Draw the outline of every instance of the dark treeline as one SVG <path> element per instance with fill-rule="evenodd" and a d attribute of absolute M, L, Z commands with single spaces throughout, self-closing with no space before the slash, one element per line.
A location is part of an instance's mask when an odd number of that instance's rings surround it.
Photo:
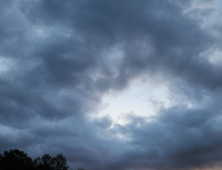
<path fill-rule="evenodd" d="M 65 157 L 61 154 L 56 155 L 55 157 L 51 157 L 50 155 L 46 154 L 42 155 L 42 157 L 38 157 L 34 159 L 34 160 L 30 157 L 24 152 L 17 149 L 13 149 L 15 150 L 4 151 L 4 153 L 2 154 L 0 154 L 0 170 L 67 170 L 69 169 L 69 165 L 67 165 L 67 161 Z"/>

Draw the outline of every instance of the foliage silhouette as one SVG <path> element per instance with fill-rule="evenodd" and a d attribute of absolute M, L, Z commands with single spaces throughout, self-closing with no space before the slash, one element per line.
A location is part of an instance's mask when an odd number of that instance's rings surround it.
<path fill-rule="evenodd" d="M 32 157 L 28 157 L 26 153 L 17 149 L 13 149 L 15 150 L 6 151 L 5 150 L 3 154 L 0 154 L 0 170 L 18 170 L 16 169 L 23 170 L 68 170 L 69 168 L 68 164 L 67 166 L 67 161 L 66 159 L 61 153 L 57 155 L 54 157 L 52 157 L 48 154 L 43 154 L 41 158 L 39 157 L 35 158 L 33 162 Z"/>
<path fill-rule="evenodd" d="M 65 157 L 61 154 L 59 154 L 55 157 L 51 157 L 50 155 L 47 154 L 43 155 L 40 159 L 40 157 L 35 158 L 34 161 L 35 166 L 37 169 L 38 170 L 68 170 L 69 166 L 67 165 L 67 161 Z"/>
<path fill-rule="evenodd" d="M 27 154 L 22 151 L 17 150 L 19 149 L 13 149 L 15 150 L 5 151 L 4 152 L 2 156 L 0 153 L 0 169 L 3 170 L 17 170 L 15 169 L 24 170 L 35 170 L 35 168 L 34 164 L 32 160 L 32 158 L 28 157 Z"/>
<path fill-rule="evenodd" d="M 35 158 L 34 161 L 35 166 L 37 170 L 54 170 L 53 168 L 53 164 L 52 157 L 50 155 L 47 154 L 43 155 L 40 159 L 40 157 Z"/>
<path fill-rule="evenodd" d="M 60 153 L 61 154 L 59 154 L 55 157 L 53 158 L 54 166 L 55 170 L 68 170 L 69 168 L 68 164 L 67 166 L 67 161 L 65 157 Z"/>

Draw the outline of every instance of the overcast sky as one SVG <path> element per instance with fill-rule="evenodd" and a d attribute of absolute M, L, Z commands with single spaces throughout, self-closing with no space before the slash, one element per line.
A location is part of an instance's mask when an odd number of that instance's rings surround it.
<path fill-rule="evenodd" d="M 222 0 L 217 0 L 0 0 L 0 152 L 15 148 L 23 150 L 30 156 L 35 157 L 47 153 L 53 156 L 61 152 L 67 159 L 71 169 L 83 168 L 87 170 L 209 170 L 221 169 L 222 165 L 222 29 Z"/>

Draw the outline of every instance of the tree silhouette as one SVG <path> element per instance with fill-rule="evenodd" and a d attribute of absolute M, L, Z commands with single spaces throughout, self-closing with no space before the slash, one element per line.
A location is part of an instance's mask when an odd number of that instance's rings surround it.
<path fill-rule="evenodd" d="M 65 157 L 60 153 L 61 154 L 59 154 L 55 157 L 51 157 L 50 155 L 46 154 L 41 157 L 41 158 L 39 157 L 35 158 L 34 161 L 35 166 L 37 169 L 38 170 L 68 170 L 69 166 L 67 165 L 67 161 Z"/>
<path fill-rule="evenodd" d="M 54 157 L 52 157 L 48 154 L 43 154 L 41 158 L 39 157 L 35 158 L 33 162 L 32 158 L 28 157 L 26 153 L 17 149 L 13 149 L 15 150 L 6 151 L 5 150 L 3 154 L 0 154 L 0 170 L 68 170 L 69 168 L 68 164 L 67 166 L 67 161 L 66 159 L 61 153 L 57 155 Z"/>
<path fill-rule="evenodd" d="M 31 158 L 27 156 L 27 154 L 22 151 L 17 150 L 19 149 L 13 149 L 15 150 L 5 151 L 4 152 L 2 156 L 0 153 L 0 169 L 3 170 L 14 170 L 18 169 L 21 170 L 34 170 L 35 168 L 35 167 Z"/>
<path fill-rule="evenodd" d="M 54 166 L 53 166 L 54 164 L 51 156 L 47 154 L 44 154 L 41 158 L 39 157 L 35 158 L 34 161 L 35 166 L 37 170 L 54 170 Z"/>
<path fill-rule="evenodd" d="M 68 164 L 67 166 L 67 161 L 65 157 L 60 153 L 61 154 L 59 154 L 55 157 L 53 159 L 54 165 L 54 169 L 57 170 L 68 170 L 69 168 Z"/>

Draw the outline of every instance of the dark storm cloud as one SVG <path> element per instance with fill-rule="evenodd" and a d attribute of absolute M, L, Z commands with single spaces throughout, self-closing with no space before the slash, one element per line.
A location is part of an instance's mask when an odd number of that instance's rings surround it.
<path fill-rule="evenodd" d="M 200 85 L 204 84 L 210 88 L 217 88 L 220 83 L 220 68 L 216 68 L 207 61 L 199 62 L 197 58 L 200 53 L 207 49 L 213 42 L 212 38 L 197 25 L 196 21 L 190 19 L 182 13 L 182 8 L 176 4 L 165 1 L 140 1 L 140 3 L 133 1 L 114 1 L 110 2 L 97 0 L 99 1 L 67 1 L 62 4 L 57 1 L 39 1 L 23 3 L 20 9 L 25 9 L 26 14 L 31 22 L 40 27 L 46 28 L 61 27 L 59 31 L 63 32 L 68 31 L 73 35 L 69 38 L 65 37 L 57 37 L 46 45 L 46 49 L 44 57 L 48 70 L 50 74 L 50 78 L 57 82 L 70 84 L 70 81 L 78 81 L 78 77 L 73 78 L 73 72 L 80 72 L 86 70 L 91 66 L 100 66 L 106 63 L 97 63 L 101 60 L 100 51 L 104 50 L 117 43 L 123 43 L 125 55 L 119 68 L 116 68 L 117 76 L 110 70 L 105 70 L 101 66 L 103 77 L 97 79 L 96 84 L 102 90 L 106 90 L 110 88 L 122 89 L 129 82 L 130 78 L 147 69 L 152 72 L 152 70 L 164 71 L 168 71 L 184 78 L 192 83 Z M 207 72 L 207 79 L 201 76 L 203 72 Z M 72 60 L 62 57 L 65 55 L 72 56 Z M 81 43 L 76 40 L 77 35 L 82 38 Z M 140 46 L 150 46 L 150 49 L 143 48 Z M 85 54 L 87 50 L 91 55 Z M 96 55 L 96 60 L 92 54 Z M 59 65 L 54 63 L 59 61 Z M 78 56 L 78 60 L 74 58 Z M 80 68 L 82 70 L 74 70 Z M 42 46 L 39 50 L 42 51 Z"/>
<path fill-rule="evenodd" d="M 95 121 L 95 125 L 96 123 L 99 127 L 104 128 L 109 128 L 111 126 L 112 122 L 112 120 L 107 116 L 103 117 L 98 120 L 97 118 Z"/>
<path fill-rule="evenodd" d="M 159 169 L 190 169 L 193 167 L 197 167 L 202 168 L 212 162 L 220 161 L 222 156 L 221 143 L 222 138 L 220 137 L 221 129 L 220 121 L 221 117 L 221 108 L 218 107 L 219 101 L 212 99 L 216 103 L 206 105 L 201 108 L 190 109 L 186 107 L 172 108 L 165 110 L 158 116 L 156 120 L 152 122 L 148 122 L 142 118 L 139 119 L 131 118 L 133 121 L 127 125 L 123 126 L 119 126 L 117 131 L 128 137 L 131 140 L 128 140 L 129 144 L 133 146 L 133 149 L 126 152 L 119 166 L 125 167 L 126 165 L 144 168 L 145 167 L 151 167 Z"/>
<path fill-rule="evenodd" d="M 190 5 L 190 1 L 144 0 L 137 1 L 133 0 L 73 0 L 62 1 L 56 0 L 16 0 L 18 1 L 0 1 L 1 16 L 0 21 L 0 58 L 2 70 L 0 68 L 0 123 L 2 130 L 0 137 L 0 151 L 15 148 L 23 149 L 33 156 L 38 156 L 46 152 L 53 154 L 64 153 L 73 168 L 84 167 L 88 169 L 144 169 L 148 168 L 161 169 L 181 169 L 210 166 L 212 162 L 221 162 L 221 129 L 220 122 L 221 108 L 220 104 L 221 96 L 222 71 L 220 66 L 212 64 L 207 60 L 204 52 L 213 47 L 217 46 L 219 41 L 199 25 L 200 21 L 193 18 L 182 11 Z M 102 96 L 112 90 L 120 91 L 132 84 L 133 80 L 144 75 L 154 78 L 161 77 L 162 84 L 166 82 L 170 85 L 169 89 L 178 94 L 178 99 L 193 102 L 194 107 L 190 108 L 182 102 L 178 106 L 167 108 L 162 108 L 157 116 L 152 121 L 133 115 L 128 116 L 130 123 L 123 125 L 115 124 L 109 116 L 95 119 L 90 118 L 92 114 L 96 114 L 101 108 L 101 102 Z"/>

